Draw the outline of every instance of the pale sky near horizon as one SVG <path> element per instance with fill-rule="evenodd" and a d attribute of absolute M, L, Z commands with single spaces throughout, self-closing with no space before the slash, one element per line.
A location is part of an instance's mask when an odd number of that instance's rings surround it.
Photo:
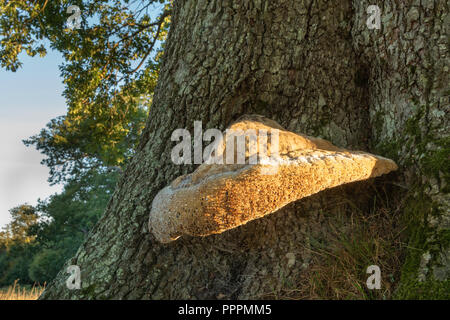
<path fill-rule="evenodd" d="M 10 221 L 9 209 L 21 204 L 26 203 L 33 205 L 37 203 L 38 198 L 45 199 L 50 195 L 61 190 L 63 186 L 57 185 L 51 187 L 47 181 L 49 174 L 48 168 L 40 163 L 43 157 L 34 147 L 26 147 L 21 140 L 38 133 L 51 119 L 66 113 L 65 100 L 62 96 L 63 86 L 58 66 L 62 61 L 60 54 L 49 50 L 47 56 L 43 58 L 22 56 L 21 60 L 23 64 L 22 68 L 14 73 L 0 69 L 0 148 L 1 152 L 0 159 L 0 229 Z"/>

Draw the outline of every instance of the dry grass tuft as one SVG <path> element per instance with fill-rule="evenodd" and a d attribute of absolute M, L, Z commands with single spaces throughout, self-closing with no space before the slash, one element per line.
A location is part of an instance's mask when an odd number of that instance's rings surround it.
<path fill-rule="evenodd" d="M 43 287 L 39 285 L 34 285 L 30 288 L 22 287 L 18 284 L 18 280 L 16 280 L 13 285 L 5 289 L 0 289 L 0 300 L 37 300 L 45 288 L 45 283 Z"/>
<path fill-rule="evenodd" d="M 385 299 L 392 299 L 394 291 L 399 280 L 405 245 L 403 237 L 404 227 L 400 220 L 401 214 L 401 203 L 391 203 L 387 195 L 377 193 L 374 199 L 371 209 L 362 210 L 356 206 L 344 214 L 330 215 L 328 222 L 327 246 L 316 243 L 310 246 L 311 257 L 310 268 L 298 279 L 296 292 L 292 292 L 285 298 L 296 299 L 356 299 L 360 300 Z M 378 265 L 381 270 L 382 285 L 380 290 L 369 290 L 365 282 L 369 276 L 366 272 L 368 265 Z"/>

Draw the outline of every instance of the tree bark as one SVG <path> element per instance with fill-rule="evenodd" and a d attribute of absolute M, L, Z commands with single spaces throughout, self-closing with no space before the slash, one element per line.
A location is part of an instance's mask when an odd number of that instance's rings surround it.
<path fill-rule="evenodd" d="M 289 130 L 325 138 L 341 147 L 371 151 L 394 158 L 402 167 L 396 183 L 406 185 L 411 191 L 407 203 L 429 203 L 428 212 L 412 213 L 415 205 L 405 206 L 404 216 L 415 225 L 426 229 L 426 237 L 417 239 L 412 231 L 410 239 L 419 247 L 420 255 L 408 253 L 399 293 L 422 288 L 423 283 L 448 281 L 448 243 L 443 243 L 449 225 L 446 162 L 448 158 L 448 4 L 444 1 L 393 1 L 245 0 L 233 1 L 175 0 L 171 28 L 166 45 L 163 64 L 146 128 L 136 155 L 125 171 L 102 218 L 78 251 L 43 293 L 42 299 L 198 299 L 280 297 L 309 268 L 311 239 L 325 240 L 329 228 L 323 211 L 330 206 L 332 211 L 348 210 L 348 204 L 337 204 L 343 196 L 352 197 L 362 208 L 370 202 L 370 196 L 363 196 L 369 182 L 327 191 L 288 206 L 273 214 L 222 234 L 201 238 L 183 237 L 170 244 L 159 244 L 148 231 L 147 224 L 152 201 L 157 192 L 178 176 L 193 171 L 194 166 L 178 166 L 171 162 L 171 133 L 178 128 L 193 129 L 194 121 L 202 121 L 204 128 L 224 128 L 243 114 L 256 113 L 275 120 Z M 66 266 L 74 263 L 81 268 L 82 290 L 69 290 L 66 286 Z M 366 7 L 377 3 L 381 9 L 381 30 L 368 30 Z M 428 252 L 431 256 L 424 265 L 422 256 Z"/>

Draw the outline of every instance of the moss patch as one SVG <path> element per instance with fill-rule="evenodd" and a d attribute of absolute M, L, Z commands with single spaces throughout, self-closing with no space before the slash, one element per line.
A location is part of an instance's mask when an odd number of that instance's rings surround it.
<path fill-rule="evenodd" d="M 429 216 L 440 216 L 438 204 L 432 202 L 430 198 L 423 194 L 413 198 L 408 199 L 408 204 L 404 211 L 403 218 L 407 226 L 407 231 L 409 240 L 408 245 L 408 250 L 402 270 L 400 284 L 394 296 L 395 299 L 450 299 L 450 280 L 438 281 L 434 277 L 430 266 L 437 265 L 436 259 L 441 251 L 445 250 L 450 244 L 449 230 L 443 230 L 438 232 L 432 227 L 430 227 L 427 221 Z M 424 254 L 429 254 L 430 260 L 425 263 L 422 262 Z"/>

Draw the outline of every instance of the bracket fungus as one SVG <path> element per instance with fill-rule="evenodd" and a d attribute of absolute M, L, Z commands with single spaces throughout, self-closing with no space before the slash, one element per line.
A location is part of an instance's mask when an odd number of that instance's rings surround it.
<path fill-rule="evenodd" d="M 216 159 L 225 159 L 229 140 L 230 132 L 239 133 L 277 131 L 277 139 L 258 139 L 257 147 L 252 148 L 249 137 L 245 136 L 245 163 L 232 163 L 219 161 L 202 163 L 193 173 L 181 176 L 159 192 L 153 200 L 149 221 L 149 228 L 158 241 L 165 243 L 175 240 L 182 235 L 203 236 L 218 234 L 274 212 L 292 202 L 330 188 L 352 182 L 382 175 L 397 169 L 395 162 L 383 157 L 360 151 L 351 151 L 337 147 L 325 140 L 287 131 L 274 121 L 257 115 L 248 115 L 241 118 L 227 129 L 215 155 Z M 258 152 L 259 160 L 256 164 L 248 160 Z M 270 150 L 261 158 L 263 147 Z M 239 151 L 233 147 L 234 159 Z"/>

